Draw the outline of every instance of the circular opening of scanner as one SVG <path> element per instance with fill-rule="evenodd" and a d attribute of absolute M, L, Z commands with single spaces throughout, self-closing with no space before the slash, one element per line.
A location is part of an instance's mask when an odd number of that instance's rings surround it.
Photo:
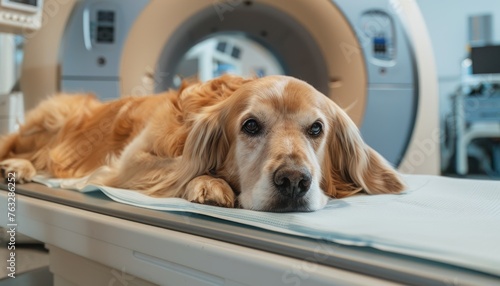
<path fill-rule="evenodd" d="M 356 124 L 360 125 L 364 118 L 367 97 L 368 73 L 362 46 L 348 17 L 353 11 L 346 14 L 332 1 L 314 1 L 302 0 L 292 1 L 254 0 L 248 5 L 241 2 L 236 5 L 217 5 L 207 0 L 192 0 L 187 1 L 152 1 L 139 16 L 129 34 L 125 44 L 120 67 L 120 81 L 122 94 L 146 94 L 150 92 L 161 92 L 173 87 L 176 69 L 186 52 L 200 41 L 220 32 L 240 32 L 255 40 L 271 51 L 283 66 L 286 74 L 306 81 L 346 110 Z"/>
<path fill-rule="evenodd" d="M 178 72 L 183 77 L 192 72 L 195 61 L 192 61 L 192 52 L 198 44 L 211 39 L 223 37 L 227 39 L 230 45 L 237 39 L 242 39 L 254 47 L 248 52 L 260 50 L 261 58 L 269 61 L 260 67 L 268 67 L 263 71 L 258 65 L 247 67 L 255 70 L 248 72 L 234 73 L 244 76 L 279 74 L 287 74 L 301 79 L 311 84 L 323 93 L 328 94 L 329 86 L 328 70 L 321 50 L 305 27 L 288 14 L 271 6 L 254 2 L 250 5 L 238 5 L 231 12 L 223 13 L 213 7 L 208 7 L 196 13 L 183 22 L 176 30 L 165 45 L 157 66 L 156 77 L 157 82 L 156 91 L 161 91 L 178 85 Z M 220 69 L 238 70 L 237 66 L 221 65 Z M 201 81 L 213 78 L 205 76 L 200 74 Z M 240 50 L 240 54 L 246 52 L 247 46 L 244 50 Z M 216 76 L 219 70 L 212 73 Z M 215 68 L 219 67 L 216 62 Z M 245 66 L 240 68 L 245 70 Z"/>
<path fill-rule="evenodd" d="M 175 69 L 173 81 L 173 87 L 179 87 L 183 78 L 196 78 L 201 81 L 206 81 L 226 73 L 230 74 L 239 75 L 243 77 L 261 77 L 269 75 L 282 75 L 286 74 L 286 67 L 281 60 L 276 55 L 277 53 L 259 39 L 255 39 L 245 33 L 236 31 L 234 32 L 219 32 L 210 35 L 194 45 L 186 52 Z"/>

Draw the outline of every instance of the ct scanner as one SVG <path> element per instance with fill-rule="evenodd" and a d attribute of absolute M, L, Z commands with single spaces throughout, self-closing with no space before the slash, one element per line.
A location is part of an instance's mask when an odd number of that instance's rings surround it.
<path fill-rule="evenodd" d="M 414 0 L 295 0 L 291 1 L 257 0 L 180 1 L 170 0 L 45 0 L 42 29 L 27 33 L 21 83 L 27 110 L 49 95 L 59 91 L 93 91 L 104 100 L 126 95 L 142 95 L 164 90 L 172 86 L 178 61 L 190 47 L 214 33 L 241 31 L 273 51 L 282 63 L 286 73 L 309 82 L 345 109 L 359 127 L 366 141 L 403 172 L 419 174 L 439 174 L 439 137 L 437 83 L 430 42 L 419 10 Z M 164 284 L 166 275 L 172 285 L 263 285 L 267 284 L 314 285 L 371 285 L 399 283 L 436 285 L 447 281 L 447 276 L 460 277 L 467 281 L 483 281 L 481 275 L 437 264 L 430 266 L 419 260 L 366 249 L 359 249 L 330 244 L 332 251 L 314 266 L 307 269 L 307 280 L 287 280 L 284 274 L 317 252 L 319 242 L 276 234 L 192 215 L 153 211 L 115 203 L 98 196 L 91 196 L 29 184 L 18 187 L 20 231 L 46 243 L 51 255 L 51 270 L 55 275 L 55 285 L 127 285 L 133 275 L 136 282 Z M 197 256 L 201 251 L 208 256 Z"/>
<path fill-rule="evenodd" d="M 59 91 L 94 91 L 104 100 L 125 95 L 142 95 L 160 91 L 171 87 L 176 67 L 183 55 L 191 46 L 217 32 L 242 32 L 266 46 L 278 56 L 288 74 L 305 80 L 343 107 L 360 127 L 365 140 L 391 163 L 408 173 L 439 174 L 439 139 L 437 86 L 432 52 L 422 19 L 413 1 L 361 0 L 355 2 L 344 0 L 326 1 L 274 1 L 270 0 L 246 1 L 239 0 L 217 1 L 192 0 L 188 1 L 133 0 L 97 1 L 53 0 L 46 3 L 47 20 L 40 31 L 31 35 L 26 43 L 21 86 L 25 96 L 26 108 L 30 108 L 49 94 Z M 113 17 L 109 22 L 105 16 Z"/>

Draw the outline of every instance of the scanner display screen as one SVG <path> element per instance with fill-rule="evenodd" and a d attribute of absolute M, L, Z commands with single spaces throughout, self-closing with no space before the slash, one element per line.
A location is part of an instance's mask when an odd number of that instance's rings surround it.
<path fill-rule="evenodd" d="M 15 3 L 28 5 L 33 6 L 35 6 L 35 8 L 38 4 L 38 0 L 9 0 L 9 2 Z"/>
<path fill-rule="evenodd" d="M 97 28 L 96 26 L 97 32 L 97 43 L 108 44 L 113 44 L 115 40 L 115 12 L 110 10 L 101 10 L 97 12 Z"/>

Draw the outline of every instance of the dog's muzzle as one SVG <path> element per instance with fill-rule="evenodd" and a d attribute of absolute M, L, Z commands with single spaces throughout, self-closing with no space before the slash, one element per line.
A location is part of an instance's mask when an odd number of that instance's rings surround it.
<path fill-rule="evenodd" d="M 281 195 L 292 200 L 300 198 L 304 196 L 309 190 L 311 183 L 312 178 L 310 172 L 305 168 L 281 167 L 274 172 L 273 181 L 274 185 Z"/>

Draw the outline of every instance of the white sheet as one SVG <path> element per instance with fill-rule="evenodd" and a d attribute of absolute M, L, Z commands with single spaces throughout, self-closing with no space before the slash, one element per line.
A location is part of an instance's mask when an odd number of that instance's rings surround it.
<path fill-rule="evenodd" d="M 85 180 L 61 180 L 36 177 L 37 181 L 51 187 L 76 188 L 83 192 L 88 192 L 100 190 L 113 200 L 123 203 L 157 210 L 191 212 L 293 235 L 323 239 L 342 244 L 373 247 L 382 250 L 424 258 L 500 275 L 500 182 L 458 179 L 432 176 L 405 175 L 409 189 L 400 195 L 384 195 L 372 196 L 362 195 L 340 200 L 331 200 L 325 209 L 310 213 L 268 213 L 237 209 L 229 209 L 191 203 L 179 198 L 152 198 L 133 191 L 105 187 L 87 186 L 83 188 Z"/>

